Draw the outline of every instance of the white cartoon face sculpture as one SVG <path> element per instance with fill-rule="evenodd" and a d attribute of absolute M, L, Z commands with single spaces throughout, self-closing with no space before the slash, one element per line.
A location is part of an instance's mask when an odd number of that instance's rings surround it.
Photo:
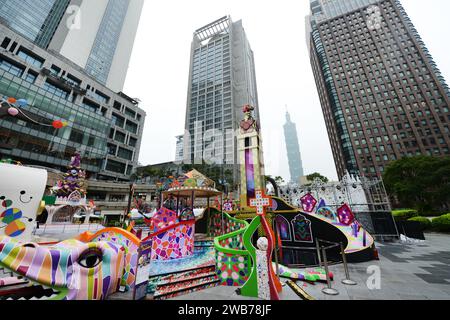
<path fill-rule="evenodd" d="M 47 171 L 43 170 L 20 166 L 0 163 L 0 235 L 5 235 L 23 241 L 30 241 L 32 232 L 36 224 L 36 215 L 45 190 L 47 178 Z"/>

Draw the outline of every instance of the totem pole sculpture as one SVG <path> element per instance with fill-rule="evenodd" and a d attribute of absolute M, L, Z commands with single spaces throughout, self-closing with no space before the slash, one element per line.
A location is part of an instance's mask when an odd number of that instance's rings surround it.
<path fill-rule="evenodd" d="M 241 194 L 240 199 L 241 209 L 248 210 L 256 209 L 256 214 L 243 236 L 244 247 L 249 253 L 252 260 L 253 260 L 251 273 L 247 281 L 240 290 L 241 296 L 258 297 L 264 299 L 279 300 L 278 292 L 281 292 L 281 284 L 273 269 L 272 262 L 272 253 L 274 246 L 274 234 L 272 229 L 266 218 L 266 208 L 271 206 L 272 201 L 270 197 L 266 197 L 263 192 L 264 188 L 263 182 L 264 168 L 262 155 L 261 140 L 258 123 L 252 116 L 253 106 L 247 105 L 243 107 L 244 118 L 241 122 L 240 127 L 240 134 L 238 137 L 241 165 Z M 261 239 L 258 251 L 252 243 L 253 234 L 261 227 L 263 228 L 266 239 L 262 238 Z M 263 250 L 265 253 L 265 260 L 262 255 Z"/>

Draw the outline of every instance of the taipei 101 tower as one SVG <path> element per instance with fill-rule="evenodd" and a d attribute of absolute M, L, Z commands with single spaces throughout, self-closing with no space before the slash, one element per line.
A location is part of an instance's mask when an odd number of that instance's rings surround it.
<path fill-rule="evenodd" d="M 290 172 L 291 180 L 289 181 L 299 183 L 300 179 L 304 174 L 301 157 L 299 145 L 297 133 L 296 124 L 292 122 L 290 116 L 289 112 L 286 112 L 286 122 L 284 126 L 284 130 L 286 146 Z"/>

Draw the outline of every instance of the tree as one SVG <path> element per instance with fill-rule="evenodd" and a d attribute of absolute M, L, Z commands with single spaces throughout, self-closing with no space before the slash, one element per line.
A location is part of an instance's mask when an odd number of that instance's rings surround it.
<path fill-rule="evenodd" d="M 407 157 L 390 163 L 386 169 L 383 177 L 388 194 L 396 199 L 398 207 L 413 208 L 422 213 L 426 211 L 439 211 L 447 209 L 450 202 L 450 157 L 416 156 L 418 157 Z"/>
<path fill-rule="evenodd" d="M 324 182 L 324 183 L 328 183 L 329 181 L 330 180 L 326 177 L 316 172 L 315 173 L 308 175 L 307 176 L 307 180 L 312 182 L 317 178 Z"/>

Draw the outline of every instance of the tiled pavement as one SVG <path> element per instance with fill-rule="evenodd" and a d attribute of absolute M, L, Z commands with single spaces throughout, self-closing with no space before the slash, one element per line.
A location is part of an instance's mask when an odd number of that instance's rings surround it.
<path fill-rule="evenodd" d="M 402 242 L 377 244 L 380 260 L 366 263 L 348 265 L 351 279 L 357 282 L 357 286 L 347 286 L 340 283 L 345 277 L 343 265 L 330 266 L 330 270 L 334 273 L 335 279 L 331 286 L 339 291 L 339 296 L 330 296 L 323 294 L 322 289 L 327 286 L 323 283 L 312 285 L 298 282 L 298 285 L 318 300 L 450 300 L 450 235 L 430 233 L 425 235 L 427 240 L 423 243 L 413 244 L 406 244 Z M 217 287 L 174 298 L 180 300 L 246 300 L 235 293 L 235 288 L 225 287 Z M 367 283 L 372 273 L 368 273 L 368 268 L 374 266 L 380 269 L 380 289 L 368 289 Z M 289 287 L 285 286 L 281 298 L 285 300 L 296 300 L 300 299 Z"/>

